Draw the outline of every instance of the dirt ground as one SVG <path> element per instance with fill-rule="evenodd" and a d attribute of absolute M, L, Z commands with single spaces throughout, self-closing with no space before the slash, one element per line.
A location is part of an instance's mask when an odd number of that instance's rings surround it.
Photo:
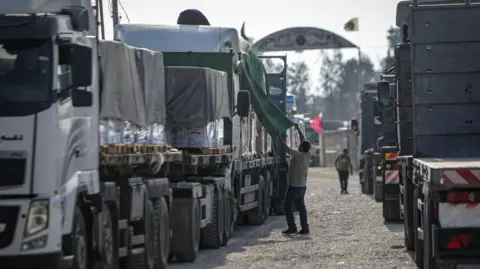
<path fill-rule="evenodd" d="M 283 216 L 270 217 L 264 225 L 259 227 L 245 226 L 238 229 L 226 247 L 216 250 L 202 250 L 197 259 L 194 263 L 173 264 L 168 267 L 174 269 L 218 269 L 222 268 L 235 269 L 314 269 L 318 268 L 373 269 L 412 269 L 416 268 L 409 254 L 403 249 L 403 224 L 385 224 L 381 215 L 381 204 L 375 202 L 371 197 L 361 194 L 357 175 L 350 177 L 349 195 L 340 195 L 338 179 L 335 170 L 327 168 L 310 169 L 306 200 L 311 232 L 310 236 L 282 236 L 281 231 L 285 226 L 285 220 Z"/>

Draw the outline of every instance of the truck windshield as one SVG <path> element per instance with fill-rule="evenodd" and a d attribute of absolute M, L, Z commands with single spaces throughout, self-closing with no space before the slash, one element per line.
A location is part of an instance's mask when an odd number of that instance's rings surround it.
<path fill-rule="evenodd" d="M 0 40 L 0 107 L 2 104 L 23 103 L 30 103 L 47 102 L 51 95 L 52 87 L 51 88 L 52 72 L 52 56 L 51 40 L 14 40 L 4 41 Z"/>

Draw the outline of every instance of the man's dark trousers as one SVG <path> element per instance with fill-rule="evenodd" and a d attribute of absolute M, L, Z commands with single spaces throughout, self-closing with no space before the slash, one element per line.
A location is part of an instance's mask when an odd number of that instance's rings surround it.
<path fill-rule="evenodd" d="M 341 188 L 343 191 L 347 191 L 348 184 L 349 172 L 350 171 L 338 171 L 340 182 Z"/>
<path fill-rule="evenodd" d="M 286 195 L 284 205 L 285 214 L 288 228 L 292 230 L 296 230 L 295 220 L 292 206 L 295 205 L 296 210 L 299 212 L 301 228 L 304 229 L 308 229 L 308 224 L 306 208 L 304 200 L 305 195 L 306 191 L 306 187 L 297 187 L 289 186 Z"/>

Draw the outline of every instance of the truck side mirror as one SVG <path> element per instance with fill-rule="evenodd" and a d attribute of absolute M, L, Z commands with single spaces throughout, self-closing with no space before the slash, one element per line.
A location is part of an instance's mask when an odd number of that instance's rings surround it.
<path fill-rule="evenodd" d="M 377 90 L 378 102 L 381 107 L 386 107 L 391 106 L 390 86 L 389 82 L 385 81 L 381 81 L 378 83 Z"/>
<path fill-rule="evenodd" d="M 71 68 L 71 88 L 86 87 L 91 86 L 92 82 L 92 66 L 93 62 L 92 57 L 92 49 L 89 47 L 77 44 L 60 44 L 59 49 L 59 63 L 65 65 L 69 65 Z"/>
<path fill-rule="evenodd" d="M 250 94 L 248 91 L 244 90 L 240 90 L 237 94 L 237 115 L 239 115 L 241 117 L 248 117 L 250 108 Z"/>
<path fill-rule="evenodd" d="M 93 96 L 92 92 L 84 90 L 76 89 L 72 89 L 71 92 L 72 107 L 88 107 L 92 106 L 93 102 Z"/>

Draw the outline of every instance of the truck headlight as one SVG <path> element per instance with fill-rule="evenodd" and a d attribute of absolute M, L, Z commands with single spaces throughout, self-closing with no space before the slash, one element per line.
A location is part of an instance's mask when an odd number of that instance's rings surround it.
<path fill-rule="evenodd" d="M 41 231 L 48 227 L 49 207 L 49 200 L 36 200 L 31 202 L 27 217 L 27 220 L 25 230 L 25 237 L 32 235 Z"/>

